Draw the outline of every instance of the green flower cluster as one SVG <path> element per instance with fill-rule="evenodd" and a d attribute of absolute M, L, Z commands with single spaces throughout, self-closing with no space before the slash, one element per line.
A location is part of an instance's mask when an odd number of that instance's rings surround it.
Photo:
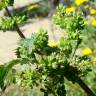
<path fill-rule="evenodd" d="M 2 10 L 2 9 L 7 7 L 8 6 L 13 6 L 14 2 L 14 0 L 0 0 L 0 10 Z"/>
<path fill-rule="evenodd" d="M 27 64 L 28 66 L 32 65 L 30 68 L 30 71 L 29 69 L 24 70 L 19 74 L 15 78 L 17 85 L 19 81 L 19 86 L 26 88 L 26 86 L 30 88 L 31 88 L 38 85 L 42 93 L 43 91 L 44 95 L 45 96 L 51 94 L 55 96 L 65 96 L 66 94 L 65 86 L 64 84 L 65 80 L 64 77 L 73 82 L 73 83 L 78 81 L 77 80 L 78 76 L 85 76 L 90 70 L 89 63 L 92 61 L 88 58 L 83 56 L 79 56 L 75 54 L 76 50 L 80 44 L 77 43 L 73 46 L 74 41 L 78 41 L 79 40 L 76 36 L 76 38 L 69 37 L 71 38 L 62 38 L 59 42 L 58 46 L 52 47 L 51 48 L 48 44 L 48 37 L 47 32 L 41 29 L 39 32 L 35 33 L 33 33 L 30 39 L 28 38 L 21 40 L 20 47 L 18 47 L 17 52 L 17 57 L 23 61 L 21 64 Z M 34 72 L 35 74 L 35 75 L 33 74 Z M 33 82 L 34 80 L 34 84 Z M 32 67 L 33 66 L 33 69 Z"/>
<path fill-rule="evenodd" d="M 19 24 L 23 23 L 27 20 L 27 16 L 25 15 L 21 16 L 14 16 L 13 18 L 7 17 L 0 17 L 0 30 L 7 31 L 5 30 L 10 30 L 15 28 L 15 23 Z"/>

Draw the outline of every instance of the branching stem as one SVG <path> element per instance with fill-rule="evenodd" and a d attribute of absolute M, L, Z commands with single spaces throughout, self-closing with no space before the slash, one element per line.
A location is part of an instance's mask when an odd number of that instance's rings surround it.
<path fill-rule="evenodd" d="M 17 31 L 17 32 L 21 38 L 25 38 L 24 34 L 22 32 L 18 26 L 18 25 L 15 21 L 15 27 Z M 10 12 L 7 7 L 5 9 L 9 17 L 13 18 Z"/>

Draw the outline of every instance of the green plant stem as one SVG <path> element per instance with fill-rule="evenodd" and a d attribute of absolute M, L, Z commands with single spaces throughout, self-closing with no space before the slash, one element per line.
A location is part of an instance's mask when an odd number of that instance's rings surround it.
<path fill-rule="evenodd" d="M 18 26 L 18 25 L 15 21 L 15 27 L 17 31 L 17 32 L 21 38 L 25 38 L 24 34 L 22 32 Z M 7 7 L 5 9 L 8 15 L 8 16 L 12 18 L 12 16 Z"/>
<path fill-rule="evenodd" d="M 65 70 L 67 74 L 64 75 L 66 77 L 67 80 L 72 82 L 71 82 L 76 83 L 85 91 L 86 94 L 87 94 L 87 96 L 96 96 L 96 94 L 85 84 L 85 82 L 79 77 L 79 74 L 77 72 L 78 70 L 72 66 L 71 66 L 70 65 L 66 67 L 67 70 Z M 70 75 L 71 74 L 71 75 Z M 71 77 L 70 77 L 71 76 Z"/>
<path fill-rule="evenodd" d="M 77 49 L 79 45 L 79 40 L 76 45 L 71 58 L 73 59 L 75 55 Z"/>
<path fill-rule="evenodd" d="M 44 92 L 44 96 L 48 96 L 48 93 L 46 92 Z"/>
<path fill-rule="evenodd" d="M 74 77 L 76 81 L 74 82 L 78 84 L 79 84 L 80 87 L 84 90 L 87 95 L 88 96 L 96 96 L 96 94 L 86 85 L 80 77 Z M 67 79 L 67 80 L 69 79 L 65 76 Z"/>
<path fill-rule="evenodd" d="M 84 90 L 87 95 L 88 96 L 96 96 L 96 95 L 85 83 L 79 76 L 79 73 L 76 72 L 78 72 L 77 68 L 76 68 L 72 66 L 68 65 L 67 67 L 66 65 L 65 72 L 63 72 L 67 74 L 64 74 L 64 75 L 67 80 L 72 82 L 73 84 L 76 83 Z M 64 70 L 64 69 L 63 68 L 63 70 Z M 67 69 L 67 70 L 66 71 L 66 69 Z"/>
<path fill-rule="evenodd" d="M 76 81 L 82 89 L 86 92 L 87 96 L 96 96 L 96 94 L 86 85 L 80 77 L 77 77 L 76 80 L 78 81 Z"/>

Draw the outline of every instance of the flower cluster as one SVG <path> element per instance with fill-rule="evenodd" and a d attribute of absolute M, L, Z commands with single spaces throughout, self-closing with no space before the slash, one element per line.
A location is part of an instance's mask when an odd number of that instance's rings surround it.
<path fill-rule="evenodd" d="M 89 2 L 89 0 L 75 0 L 75 4 L 78 6 L 84 3 L 85 2 Z"/>
<path fill-rule="evenodd" d="M 66 7 L 65 12 L 68 13 L 75 11 L 76 8 L 74 6 L 72 7 L 67 8 Z"/>
<path fill-rule="evenodd" d="M 92 54 L 92 50 L 89 48 L 85 48 L 87 49 L 82 50 L 82 54 L 84 55 L 88 55 Z"/>
<path fill-rule="evenodd" d="M 82 12 L 86 15 L 86 19 L 87 23 L 85 24 L 89 25 L 93 25 L 91 26 L 96 27 L 95 21 L 96 15 L 96 8 L 95 3 L 94 5 L 91 1 L 87 0 L 75 0 L 70 3 L 72 3 L 70 7 L 68 5 L 67 7 L 64 11 L 67 13 L 74 12 L 79 9 L 81 9 L 78 11 L 84 11 Z M 90 19 L 89 17 L 90 15 Z"/>
<path fill-rule="evenodd" d="M 50 42 L 49 41 L 48 46 L 53 47 L 57 47 L 58 45 L 58 43 L 56 42 Z"/>

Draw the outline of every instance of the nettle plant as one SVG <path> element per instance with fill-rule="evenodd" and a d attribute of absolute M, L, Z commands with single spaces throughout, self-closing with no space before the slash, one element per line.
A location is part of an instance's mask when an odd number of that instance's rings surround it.
<path fill-rule="evenodd" d="M 0 80 L 1 94 L 5 91 L 6 87 L 11 83 L 15 83 L 16 84 L 24 89 L 31 89 L 35 87 L 41 88 L 40 89 L 40 91 L 44 93 L 44 96 L 52 95 L 55 96 L 66 96 L 66 89 L 64 84 L 66 79 L 70 81 L 72 81 L 72 83 L 78 83 L 88 96 L 96 96 L 88 86 L 82 81 L 81 77 L 84 77 L 91 69 L 90 63 L 92 63 L 90 58 L 86 56 L 82 56 L 76 55 L 76 51 L 79 47 L 82 42 L 82 34 L 83 30 L 87 27 L 84 24 L 84 16 L 82 12 L 78 12 L 77 10 L 73 12 L 67 13 L 65 10 L 64 12 L 65 8 L 62 4 L 57 9 L 56 13 L 53 17 L 55 24 L 61 26 L 59 27 L 65 30 L 67 34 L 66 38 L 61 38 L 58 43 L 49 43 L 48 40 L 49 38 L 46 30 L 41 29 L 37 32 L 32 34 L 33 35 L 29 38 L 25 38 L 18 26 L 18 24 L 17 19 L 12 19 L 14 18 L 10 13 L 7 7 L 8 6 L 13 4 L 12 0 L 1 0 L 0 4 L 1 9 L 5 8 L 10 17 L 7 17 L 11 20 L 15 22 L 13 23 L 12 23 L 21 37 L 22 38 L 20 41 L 19 46 L 16 51 L 17 59 L 13 60 L 6 64 L 0 66 Z M 18 63 L 20 66 L 20 70 L 15 67 Z M 1 29 L 8 29 L 7 27 L 3 27 L 3 28 L 0 26 Z M 7 26 L 5 22 L 4 24 Z M 2 22 L 5 21 L 4 19 Z M 9 27 L 9 22 L 8 25 Z"/>

